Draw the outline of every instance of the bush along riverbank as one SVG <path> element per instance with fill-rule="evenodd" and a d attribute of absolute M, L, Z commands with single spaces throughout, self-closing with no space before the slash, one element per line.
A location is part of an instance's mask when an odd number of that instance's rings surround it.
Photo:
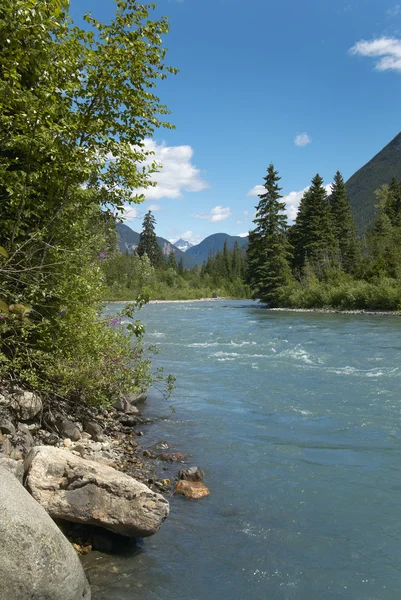
<path fill-rule="evenodd" d="M 3 542 L 0 552 L 0 571 L 3 592 L 8 600 L 31 598 L 32 588 L 37 597 L 65 600 L 90 599 L 90 589 L 75 553 L 86 554 L 92 550 L 112 552 L 134 542 L 135 538 L 143 538 L 156 533 L 169 514 L 169 503 L 165 496 L 175 492 L 189 498 L 202 498 L 210 493 L 202 481 L 204 473 L 196 467 L 187 468 L 184 454 L 172 452 L 167 442 L 163 441 L 145 449 L 140 441 L 144 439 L 141 426 L 150 422 L 140 414 L 147 392 L 120 396 L 112 407 L 101 409 L 60 400 L 56 411 L 37 394 L 4 384 L 0 388 L 0 530 Z M 49 561 L 39 560 L 33 565 L 30 553 L 34 547 L 36 556 L 52 555 Z M 61 532 L 65 534 L 73 545 L 67 543 Z M 31 525 L 33 521 L 40 523 L 37 529 Z M 29 582 L 29 590 L 23 587 Z"/>

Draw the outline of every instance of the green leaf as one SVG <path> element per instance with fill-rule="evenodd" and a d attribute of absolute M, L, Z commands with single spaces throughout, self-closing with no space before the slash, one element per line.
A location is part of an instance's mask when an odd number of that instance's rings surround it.
<path fill-rule="evenodd" d="M 6 250 L 6 249 L 1 246 L 0 247 L 0 255 L 7 259 L 8 259 L 9 256 L 7 251 Z"/>
<path fill-rule="evenodd" d="M 9 313 L 9 308 L 7 304 L 4 301 L 0 300 L 0 311 L 1 311 L 7 314 Z"/>

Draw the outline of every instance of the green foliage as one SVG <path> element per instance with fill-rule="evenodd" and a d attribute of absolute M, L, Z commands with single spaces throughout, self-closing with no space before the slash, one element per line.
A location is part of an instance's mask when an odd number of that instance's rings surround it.
<path fill-rule="evenodd" d="M 137 252 L 139 256 L 147 255 L 153 268 L 154 267 L 161 265 L 164 259 L 161 249 L 158 244 L 155 229 L 155 225 L 156 221 L 150 210 L 146 214 L 143 221 L 142 231 L 140 235 L 139 246 L 138 244 Z"/>
<path fill-rule="evenodd" d="M 116 330 L 103 318 L 101 301 L 105 295 L 101 263 L 115 245 L 114 218 L 122 212 L 125 204 L 143 200 L 135 192 L 150 185 L 149 176 L 157 166 L 143 167 L 148 155 L 142 141 L 160 126 L 171 127 L 164 119 L 168 111 L 153 92 L 156 83 L 175 71 L 164 64 L 166 50 L 162 47 L 162 37 L 168 30 L 167 20 L 150 21 L 151 5 L 143 6 L 132 0 L 116 0 L 116 17 L 110 24 L 102 23 L 86 14 L 87 31 L 74 26 L 65 14 L 67 3 L 59 0 L 42 0 L 40 10 L 32 0 L 3 0 L 0 10 L 0 378 L 10 378 L 26 385 L 55 394 L 74 396 L 98 403 L 110 400 L 116 393 L 147 386 L 151 380 L 149 360 L 142 345 L 138 323 L 129 330 Z M 132 294 L 137 296 L 141 286 L 137 285 Z"/>
<path fill-rule="evenodd" d="M 265 192 L 259 196 L 260 200 L 257 207 L 256 217 L 254 221 L 256 227 L 249 235 L 248 258 L 248 280 L 253 291 L 253 297 L 259 298 L 272 306 L 277 304 L 282 289 L 291 279 L 291 273 L 289 264 L 290 252 L 290 246 L 287 234 L 287 219 L 284 212 L 285 204 L 279 201 L 282 197 L 278 183 L 281 179 L 271 163 L 264 179 Z"/>
<path fill-rule="evenodd" d="M 356 271 L 360 259 L 358 242 L 356 236 L 355 225 L 348 200 L 346 186 L 341 173 L 337 170 L 332 187 L 331 195 L 329 199 L 331 212 L 333 230 L 339 250 L 339 259 L 342 267 L 346 272 L 351 273 Z"/>

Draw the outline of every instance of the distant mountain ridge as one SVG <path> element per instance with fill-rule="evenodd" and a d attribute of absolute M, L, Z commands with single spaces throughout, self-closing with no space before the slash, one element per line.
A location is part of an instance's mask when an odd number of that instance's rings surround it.
<path fill-rule="evenodd" d="M 223 233 L 217 233 L 209 236 L 197 245 L 187 250 L 186 255 L 187 257 L 191 257 L 198 265 L 202 265 L 210 256 L 214 256 L 218 251 L 222 251 L 226 240 L 228 249 L 232 250 L 236 241 L 241 249 L 242 248 L 248 245 L 248 238 L 244 238 Z"/>
<path fill-rule="evenodd" d="M 116 228 L 118 235 L 118 245 L 121 252 L 126 252 L 133 253 L 139 245 L 140 234 L 131 229 L 131 228 L 123 223 L 117 223 Z M 177 264 L 182 258 L 184 267 L 191 268 L 196 265 L 191 258 L 187 258 L 184 252 L 175 247 L 169 240 L 158 236 L 156 241 L 162 250 L 163 255 L 167 257 L 172 250 L 175 253 Z"/>
<path fill-rule="evenodd" d="M 355 221 L 356 227 L 359 233 L 364 233 L 374 218 L 376 210 L 375 206 L 377 202 L 374 192 L 384 184 L 390 184 L 393 178 L 401 179 L 401 133 L 400 133 L 366 164 L 353 175 L 346 183 L 349 201 Z"/>
<path fill-rule="evenodd" d="M 241 248 L 246 248 L 249 239 L 222 233 L 217 233 L 207 237 L 199 244 L 191 247 L 185 252 L 184 252 L 167 240 L 157 236 L 157 241 L 163 252 L 164 256 L 168 256 L 172 250 L 175 254 L 178 263 L 182 258 L 184 267 L 189 269 L 197 265 L 201 266 L 209 257 L 215 255 L 218 251 L 222 251 L 226 240 L 228 248 L 232 250 L 236 241 Z M 122 223 L 117 223 L 116 228 L 118 235 L 118 245 L 121 252 L 134 252 L 139 244 L 140 234 L 131 229 L 130 227 Z"/>
<path fill-rule="evenodd" d="M 194 245 L 189 242 L 181 238 L 173 242 L 171 242 L 174 246 L 183 252 L 185 252 Z"/>

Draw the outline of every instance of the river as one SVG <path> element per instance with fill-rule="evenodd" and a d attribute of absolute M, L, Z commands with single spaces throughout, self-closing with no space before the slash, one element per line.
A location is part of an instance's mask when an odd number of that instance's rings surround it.
<path fill-rule="evenodd" d="M 140 317 L 147 323 L 147 339 L 162 348 L 156 361 L 177 376 L 177 388 L 169 402 L 152 393 L 144 413 L 157 421 L 144 430 L 144 446 L 163 439 L 170 441 L 174 451 L 188 454 L 190 463 L 204 469 L 211 496 L 198 502 L 172 497 L 170 517 L 155 536 L 141 542 L 135 550 L 120 556 L 107 557 L 94 553 L 87 559 L 95 600 L 398 600 L 401 596 L 401 351 L 401 321 L 400 317 L 280 312 L 269 312 L 250 301 L 217 301 L 213 302 L 156 304 L 145 307 Z"/>

